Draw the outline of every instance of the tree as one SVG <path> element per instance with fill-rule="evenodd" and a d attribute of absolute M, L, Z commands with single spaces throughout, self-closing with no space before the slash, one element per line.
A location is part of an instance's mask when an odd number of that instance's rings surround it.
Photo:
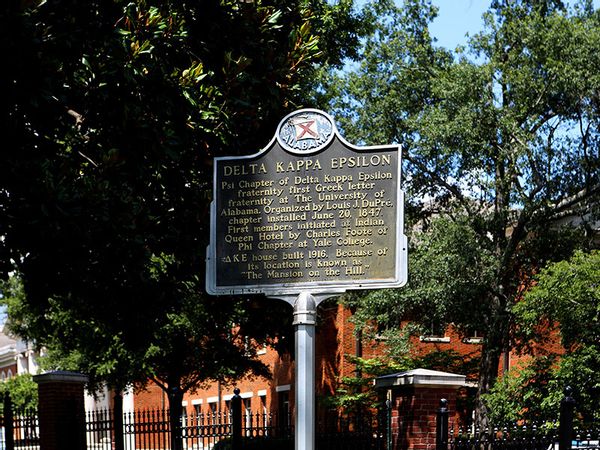
<path fill-rule="evenodd" d="M 0 271 L 5 278 L 12 271 L 23 283 L 24 294 L 7 295 L 12 328 L 23 337 L 48 347 L 56 362 L 84 369 L 93 379 L 120 390 L 128 383 L 153 377 L 168 393 L 175 419 L 180 411 L 183 392 L 204 380 L 238 375 L 250 368 L 262 373 L 240 336 L 252 332 L 257 339 L 275 331 L 252 321 L 254 300 L 236 298 L 214 299 L 204 293 L 204 264 L 212 181 L 211 159 L 216 155 L 254 153 L 268 141 L 278 120 L 290 109 L 301 103 L 315 73 L 317 63 L 337 65 L 351 50 L 362 22 L 347 0 L 334 5 L 318 0 L 240 2 L 236 0 L 195 2 L 175 1 L 64 1 L 26 2 L 11 0 L 0 14 L 2 51 L 12 70 L 2 72 L 2 118 L 7 146 L 0 156 Z M 266 315 L 277 313 L 277 304 Z"/>
<path fill-rule="evenodd" d="M 3 404 L 6 394 L 10 394 L 10 399 L 14 408 L 20 411 L 34 411 L 37 409 L 38 401 L 37 383 L 34 382 L 31 374 L 21 374 L 10 378 L 0 384 L 0 403 Z"/>
<path fill-rule="evenodd" d="M 481 425 L 486 425 L 486 408 L 480 399 L 496 381 L 501 354 L 509 348 L 513 321 L 510 308 L 519 298 L 530 274 L 546 261 L 564 259 L 578 246 L 590 245 L 590 222 L 599 193 L 599 86 L 600 16 L 587 1 L 570 11 L 560 1 L 494 0 L 485 18 L 485 30 L 470 39 L 468 47 L 451 51 L 435 45 L 427 28 L 437 12 L 427 0 L 406 0 L 400 10 L 389 4 L 383 12 L 376 31 L 364 44 L 360 60 L 332 83 L 330 103 L 337 116 L 344 116 L 343 127 L 348 140 L 376 143 L 396 142 L 403 145 L 404 184 L 407 195 L 408 231 L 412 236 L 409 252 L 409 284 L 403 289 L 371 294 L 357 304 L 359 318 L 376 318 L 379 328 L 397 328 L 407 319 L 425 325 L 454 323 L 459 329 L 485 331 L 479 375 L 477 408 Z M 568 217 L 578 218 L 565 227 Z"/>
<path fill-rule="evenodd" d="M 549 415 L 557 409 L 565 386 L 569 385 L 576 390 L 578 409 L 589 421 L 597 412 L 597 397 L 600 390 L 600 342 L 600 251 L 585 253 L 578 251 L 569 259 L 548 265 L 535 278 L 535 284 L 513 308 L 521 342 L 524 347 L 534 347 L 527 352 L 534 355 L 529 365 L 535 367 L 545 363 L 549 368 L 545 371 L 530 371 L 529 375 L 520 374 L 513 383 L 516 389 L 522 389 L 525 384 L 534 385 L 529 395 L 538 397 L 540 401 L 530 405 L 521 401 L 516 403 L 513 408 L 517 413 L 525 407 L 532 413 Z M 559 338 L 563 351 L 557 351 L 547 344 Z M 547 346 L 550 350 L 543 351 Z"/>

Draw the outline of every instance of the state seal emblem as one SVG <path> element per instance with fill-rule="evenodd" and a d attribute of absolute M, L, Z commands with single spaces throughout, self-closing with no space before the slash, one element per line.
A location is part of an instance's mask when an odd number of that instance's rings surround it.
<path fill-rule="evenodd" d="M 315 152 L 322 149 L 330 143 L 334 135 L 334 124 L 332 118 L 325 113 L 321 111 L 313 109 L 303 109 L 295 112 L 285 117 L 281 122 L 278 128 L 277 139 L 281 146 L 285 149 L 293 153 L 299 154 Z"/>

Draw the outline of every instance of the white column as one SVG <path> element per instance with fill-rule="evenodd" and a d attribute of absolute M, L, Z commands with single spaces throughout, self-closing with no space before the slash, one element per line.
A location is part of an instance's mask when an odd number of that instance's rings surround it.
<path fill-rule="evenodd" d="M 14 375 L 20 374 L 24 374 L 29 373 L 28 360 L 28 359 L 26 355 L 26 351 L 18 354 L 16 358 L 17 362 L 17 373 Z"/>
<path fill-rule="evenodd" d="M 39 367 L 37 363 L 37 357 L 36 353 L 32 350 L 28 350 L 28 357 L 29 373 L 34 374 L 32 375 L 38 374 L 39 370 Z"/>

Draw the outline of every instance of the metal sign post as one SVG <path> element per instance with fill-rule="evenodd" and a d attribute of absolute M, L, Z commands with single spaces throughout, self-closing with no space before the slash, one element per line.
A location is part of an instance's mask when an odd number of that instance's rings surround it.
<path fill-rule="evenodd" d="M 338 133 L 332 118 L 321 110 L 305 109 L 290 114 L 280 122 L 275 136 L 265 149 L 252 156 L 215 158 L 210 243 L 207 252 L 206 288 L 208 293 L 216 295 L 259 294 L 286 301 L 294 306 L 294 319 L 296 354 L 295 390 L 296 410 L 295 428 L 296 450 L 315 450 L 315 342 L 316 308 L 321 301 L 349 290 L 401 287 L 407 282 L 407 241 L 403 231 L 403 193 L 400 188 L 401 154 L 399 145 L 358 147 L 348 143 Z"/>
<path fill-rule="evenodd" d="M 338 295 L 342 292 L 318 293 L 304 291 L 294 297 L 290 296 L 277 297 L 293 305 L 293 324 L 294 328 L 296 361 L 295 370 L 295 408 L 294 437 L 296 450 L 315 450 L 315 427 L 316 409 L 315 386 L 315 353 L 317 308 L 320 303 L 328 298 Z"/>
<path fill-rule="evenodd" d="M 317 311 L 317 303 L 311 293 L 301 293 L 297 298 L 294 304 L 294 319 L 296 364 L 295 377 L 295 402 L 296 406 L 295 425 L 295 449 L 313 450 L 315 445 L 315 335 Z"/>

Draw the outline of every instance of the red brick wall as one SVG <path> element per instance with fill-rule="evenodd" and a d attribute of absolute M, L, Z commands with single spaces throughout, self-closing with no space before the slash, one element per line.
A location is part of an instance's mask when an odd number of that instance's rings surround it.
<path fill-rule="evenodd" d="M 355 366 L 347 360 L 346 355 L 355 353 L 355 339 L 353 333 L 353 327 L 348 321 L 352 314 L 332 299 L 320 306 L 316 332 L 315 371 L 317 395 L 333 394 L 342 376 L 353 375 Z M 266 389 L 266 405 L 269 410 L 276 410 L 278 406 L 278 396 L 277 387 L 290 385 L 291 389 L 288 394 L 291 406 L 293 409 L 294 395 L 294 363 L 289 355 L 280 356 L 272 348 L 267 348 L 265 353 L 258 358 L 271 369 L 272 375 L 270 380 L 259 377 L 247 377 L 229 384 L 213 382 L 185 395 L 188 413 L 192 414 L 194 410 L 193 401 L 203 400 L 200 408 L 202 412 L 209 412 L 207 398 L 224 397 L 232 394 L 235 387 L 239 388 L 242 394 L 252 393 L 250 400 L 252 410 L 258 412 L 261 406 L 258 392 Z M 162 390 L 150 382 L 145 390 L 135 393 L 134 404 L 135 409 L 168 407 L 168 402 Z M 224 400 L 221 404 L 221 410 L 225 410 Z"/>
<path fill-rule="evenodd" d="M 316 340 L 316 389 L 319 395 L 327 395 L 335 392 L 342 370 L 345 364 L 345 360 L 347 336 L 345 335 L 344 318 L 339 306 L 330 299 L 320 307 L 318 313 Z"/>
<path fill-rule="evenodd" d="M 86 446 L 85 435 L 84 389 L 85 377 L 76 380 L 78 374 L 70 375 L 50 373 L 36 376 L 36 381 L 38 382 L 39 406 L 40 447 L 45 450 L 80 450 Z"/>
<path fill-rule="evenodd" d="M 353 325 L 350 321 L 352 315 L 350 310 L 337 303 L 335 299 L 331 299 L 320 305 L 318 313 L 316 339 L 316 387 L 317 395 L 329 395 L 333 394 L 344 376 L 353 376 L 356 368 L 347 356 L 356 354 L 356 339 Z M 207 398 L 230 395 L 236 386 L 243 393 L 252 393 L 251 404 L 253 410 L 258 411 L 261 406 L 257 391 L 266 390 L 267 408 L 273 410 L 277 408 L 278 400 L 277 386 L 292 385 L 288 395 L 293 408 L 294 393 L 293 388 L 294 371 L 293 362 L 289 356 L 280 357 L 274 350 L 268 348 L 265 354 L 260 356 L 260 360 L 270 368 L 273 375 L 271 380 L 258 377 L 250 377 L 227 384 L 210 383 L 193 393 L 188 393 L 184 399 L 188 404 L 188 413 L 193 412 L 192 400 L 202 400 L 201 411 L 208 412 Z M 431 342 L 420 342 L 418 337 L 413 339 L 415 352 L 422 355 L 434 351 L 453 350 L 468 358 L 479 356 L 481 344 L 465 342 L 455 329 L 450 326 L 445 335 L 451 339 L 449 343 Z M 162 390 L 150 383 L 147 391 L 135 395 L 135 408 L 161 408 L 167 406 L 167 400 Z M 362 353 L 365 358 L 384 355 L 385 342 L 374 342 L 363 339 Z M 511 366 L 524 359 L 512 353 L 509 361 Z M 559 341 L 555 340 L 550 343 L 552 351 L 560 348 Z M 498 371 L 502 373 L 502 360 Z M 226 408 L 223 401 L 220 410 Z"/>
<path fill-rule="evenodd" d="M 193 392 L 188 392 L 184 397 L 184 402 L 187 402 L 187 411 L 190 415 L 194 413 L 193 401 L 201 400 L 200 410 L 205 413 L 209 412 L 208 399 L 216 397 L 222 398 L 233 394 L 234 388 L 239 388 L 242 394 L 253 393 L 250 399 L 252 411 L 259 412 L 261 405 L 258 392 L 266 389 L 266 400 L 268 409 L 276 409 L 278 404 L 277 387 L 290 385 L 292 389 L 289 393 L 290 401 L 293 403 L 293 364 L 289 355 L 281 357 L 272 348 L 267 348 L 265 353 L 258 358 L 271 369 L 273 375 L 271 380 L 260 377 L 250 376 L 227 383 L 210 382 Z M 134 397 L 134 409 L 153 409 L 168 408 L 168 400 L 163 390 L 150 381 L 145 389 L 136 393 Z M 221 400 L 220 411 L 225 411 L 225 401 Z"/>
<path fill-rule="evenodd" d="M 408 386 L 394 389 L 392 399 L 392 414 L 391 427 L 393 450 L 404 450 L 408 449 L 421 450 L 435 449 L 436 427 L 436 420 L 437 412 L 440 406 L 440 399 L 444 398 L 448 400 L 449 418 L 449 428 L 456 420 L 456 388 L 428 388 Z"/>
<path fill-rule="evenodd" d="M 144 389 L 136 392 L 134 396 L 134 408 L 136 411 L 149 409 L 151 410 L 168 408 L 168 402 L 165 392 L 157 385 L 150 381 Z"/>
<path fill-rule="evenodd" d="M 0 368 L 0 373 L 4 373 L 4 378 L 9 378 L 9 371 L 10 373 L 10 377 L 14 377 L 17 373 L 17 365 L 15 362 L 14 364 Z"/>

